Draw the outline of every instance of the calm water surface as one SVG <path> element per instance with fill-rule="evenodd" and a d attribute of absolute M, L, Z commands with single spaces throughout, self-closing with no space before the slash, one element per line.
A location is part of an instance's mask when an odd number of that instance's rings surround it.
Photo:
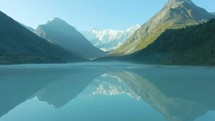
<path fill-rule="evenodd" d="M 173 66 L 142 65 L 123 63 L 78 63 L 76 64 L 60 64 L 22 65 L 0 66 L 0 121 L 215 121 L 215 68 L 211 67 Z"/>

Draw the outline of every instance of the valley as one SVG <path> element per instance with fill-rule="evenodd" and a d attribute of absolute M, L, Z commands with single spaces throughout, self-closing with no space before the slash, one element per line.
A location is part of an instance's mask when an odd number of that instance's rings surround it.
<path fill-rule="evenodd" d="M 10 0 L 1 0 L 0 5 L 0 115 L 0 121 L 215 121 L 215 20 L 214 7 L 215 1 L 209 0 L 201 1 L 195 0 L 162 0 L 154 1 L 132 0 L 67 0 L 61 1 L 37 0 L 22 0 L 18 1 Z"/>

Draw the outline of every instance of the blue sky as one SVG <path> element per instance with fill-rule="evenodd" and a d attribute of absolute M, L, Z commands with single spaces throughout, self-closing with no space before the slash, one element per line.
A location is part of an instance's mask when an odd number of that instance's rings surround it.
<path fill-rule="evenodd" d="M 54 17 L 59 17 L 63 19 L 75 27 L 80 30 L 87 30 L 91 28 L 106 29 L 126 29 L 133 25 L 138 24 L 136 23 L 143 24 L 148 20 L 165 5 L 168 0 L 152 0 L 0 0 L 0 10 L 16 20 L 29 26 L 36 28 L 39 24 L 43 24 L 50 19 Z M 193 0 L 197 5 L 204 8 L 210 12 L 215 12 L 215 0 Z"/>

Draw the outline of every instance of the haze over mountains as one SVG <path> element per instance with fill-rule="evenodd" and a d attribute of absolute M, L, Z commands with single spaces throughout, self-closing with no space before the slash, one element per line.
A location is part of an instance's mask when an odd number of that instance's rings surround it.
<path fill-rule="evenodd" d="M 83 31 L 82 34 L 95 46 L 105 51 L 110 51 L 115 49 L 125 42 L 136 30 L 140 28 L 140 25 L 138 24 L 131 27 L 126 30 L 122 30 L 108 29 L 103 30 L 95 29 L 91 29 L 87 31 Z"/>
<path fill-rule="evenodd" d="M 79 56 L 85 58 L 95 58 L 100 57 L 105 55 L 105 52 L 104 52 L 99 49 L 95 47 L 79 32 L 73 27 L 61 19 L 59 18 L 53 18 L 53 19 L 49 21 L 44 25 L 42 25 L 38 26 L 35 32 L 37 35 L 49 41 L 49 42 L 61 47 L 69 51 L 77 56 Z"/>
<path fill-rule="evenodd" d="M 77 61 L 84 60 L 79 57 L 75 56 L 61 48 L 52 44 L 41 38 L 36 35 L 9 17 L 5 14 L 0 11 L 0 21 L 1 19 L 0 26 L 0 63 L 4 64 L 19 63 L 39 63 L 56 62 Z"/>
<path fill-rule="evenodd" d="M 197 6 L 190 0 L 169 0 L 168 2 L 163 9 L 159 12 L 147 22 L 130 37 L 126 42 L 126 43 L 121 46 L 117 49 L 112 52 L 111 55 L 119 56 L 120 55 L 127 55 L 138 51 L 143 49 L 155 41 L 155 39 L 161 35 L 165 30 L 173 28 L 181 28 L 186 26 L 187 25 L 191 25 L 198 24 L 214 17 L 213 15 L 209 13 L 204 9 Z"/>

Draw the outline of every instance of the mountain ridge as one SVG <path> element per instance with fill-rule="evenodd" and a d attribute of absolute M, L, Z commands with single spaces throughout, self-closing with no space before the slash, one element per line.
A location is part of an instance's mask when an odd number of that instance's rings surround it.
<path fill-rule="evenodd" d="M 20 24 L 29 30 L 34 33 L 35 31 L 35 29 L 31 27 L 21 23 Z"/>

